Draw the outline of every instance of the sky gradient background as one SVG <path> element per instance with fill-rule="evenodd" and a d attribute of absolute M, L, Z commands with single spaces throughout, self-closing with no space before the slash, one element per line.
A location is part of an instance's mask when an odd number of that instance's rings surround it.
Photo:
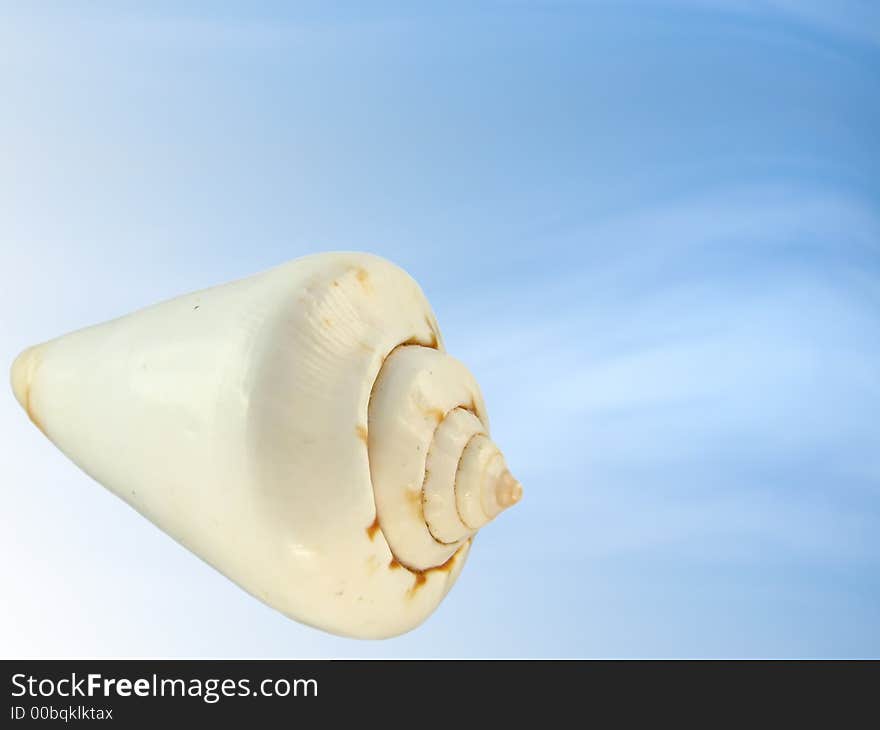
<path fill-rule="evenodd" d="M 375 643 L 336 638 L 289 621 L 244 593 L 77 470 L 29 423 L 8 389 L 0 395 L 0 585 L 0 652 L 6 656 L 494 657 L 769 656 L 880 656 L 880 6 L 870 2 L 683 0 L 662 2 L 507 2 L 408 4 L 287 4 L 0 2 L 0 361 L 9 364 L 23 347 L 181 293 L 240 277 L 307 253 L 331 249 L 369 250 L 394 260 L 418 279 L 435 309 L 450 352 L 470 366 L 484 390 L 496 439 L 527 491 L 523 503 L 483 530 L 456 588 L 424 626 L 401 638 Z"/>

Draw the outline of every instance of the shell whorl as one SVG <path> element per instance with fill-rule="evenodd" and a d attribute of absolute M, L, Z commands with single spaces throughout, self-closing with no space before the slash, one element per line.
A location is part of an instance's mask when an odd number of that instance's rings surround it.
<path fill-rule="evenodd" d="M 373 386 L 369 406 L 369 462 L 379 524 L 396 559 L 411 570 L 423 571 L 445 564 L 478 529 L 521 498 L 521 487 L 508 471 L 502 455 L 489 436 L 489 426 L 479 389 L 471 373 L 457 360 L 437 349 L 420 345 L 400 345 L 387 356 Z"/>

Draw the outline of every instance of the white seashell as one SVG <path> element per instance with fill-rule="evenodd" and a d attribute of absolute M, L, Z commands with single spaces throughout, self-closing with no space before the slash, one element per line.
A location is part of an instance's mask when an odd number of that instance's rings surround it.
<path fill-rule="evenodd" d="M 80 467 L 197 555 L 258 598 L 292 618 L 334 633 L 363 638 L 391 637 L 416 627 L 434 610 L 458 577 L 477 529 L 520 498 L 521 490 L 489 436 L 489 425 L 480 389 L 466 368 L 444 352 L 435 318 L 420 288 L 405 272 L 381 258 L 366 254 L 336 253 L 305 257 L 256 276 L 180 297 L 23 351 L 12 367 L 12 389 L 33 422 Z"/>

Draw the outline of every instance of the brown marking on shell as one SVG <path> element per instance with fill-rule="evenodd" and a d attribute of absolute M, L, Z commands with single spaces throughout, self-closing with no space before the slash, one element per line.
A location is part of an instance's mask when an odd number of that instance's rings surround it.
<path fill-rule="evenodd" d="M 433 349 L 439 349 L 439 340 L 436 332 L 428 321 L 430 331 L 430 335 L 425 339 L 414 335 L 399 343 L 396 347 L 411 346 L 416 346 L 427 347 Z"/>
<path fill-rule="evenodd" d="M 434 567 L 425 572 L 442 572 L 449 573 L 454 566 L 456 559 L 459 554 L 470 542 L 470 540 L 468 540 L 442 564 Z"/>
<path fill-rule="evenodd" d="M 32 401 L 32 384 L 34 375 L 41 364 L 41 359 L 38 353 L 32 349 L 24 356 L 26 372 L 23 379 L 24 393 L 22 398 L 24 409 L 29 419 L 42 433 L 46 434 L 45 429 L 40 419 L 35 412 Z"/>
<path fill-rule="evenodd" d="M 378 517 L 377 515 L 373 522 L 366 528 L 366 532 L 368 537 L 371 541 L 374 540 L 376 535 L 380 531 L 380 526 Z"/>
<path fill-rule="evenodd" d="M 42 433 L 46 433 L 44 428 L 39 418 L 34 411 L 31 401 L 31 387 L 29 382 L 26 386 L 25 399 L 25 409 L 28 416 L 31 421 Z"/>
<path fill-rule="evenodd" d="M 468 538 L 445 562 L 437 566 L 422 570 L 415 569 L 405 565 L 399 561 L 393 555 L 389 565 L 389 569 L 404 569 L 414 576 L 414 582 L 407 592 L 408 597 L 413 597 L 422 586 L 426 584 L 431 574 L 436 573 L 444 573 L 448 576 L 454 568 L 458 558 L 462 553 L 471 543 L 471 538 Z"/>
<path fill-rule="evenodd" d="M 442 564 L 425 570 L 409 570 L 414 574 L 415 580 L 409 591 L 408 596 L 413 597 L 420 588 L 427 583 L 428 577 L 433 573 L 444 573 L 449 574 L 454 566 L 458 555 L 465 546 L 463 545 Z"/>
<path fill-rule="evenodd" d="M 369 275 L 366 269 L 362 268 L 358 268 L 355 272 L 355 278 L 366 294 L 372 293 L 373 290 Z"/>
<path fill-rule="evenodd" d="M 425 321 L 431 333 L 430 343 L 428 346 L 434 349 L 439 349 L 439 338 L 436 327 L 430 317 L 426 315 L 425 317 Z"/>
<path fill-rule="evenodd" d="M 439 423 L 443 420 L 445 416 L 445 412 L 441 409 L 437 408 L 428 408 L 425 412 L 427 416 L 432 418 Z"/>
<path fill-rule="evenodd" d="M 421 487 L 416 491 L 408 489 L 403 492 L 412 506 L 419 520 L 424 522 L 424 512 L 423 497 L 424 491 Z"/>
<path fill-rule="evenodd" d="M 328 328 L 332 326 L 332 322 L 329 318 L 325 317 L 322 319 L 322 323 L 325 327 L 329 327 Z"/>
<path fill-rule="evenodd" d="M 361 424 L 358 424 L 355 429 L 357 436 L 364 444 L 368 444 L 368 432 L 367 427 Z"/>

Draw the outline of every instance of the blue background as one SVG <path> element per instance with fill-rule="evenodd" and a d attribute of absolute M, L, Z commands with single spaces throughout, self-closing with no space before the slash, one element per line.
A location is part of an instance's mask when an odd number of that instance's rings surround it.
<path fill-rule="evenodd" d="M 172 296 L 245 275 L 313 251 L 363 249 L 392 258 L 421 282 L 438 316 L 449 350 L 472 368 L 484 390 L 497 440 L 526 489 L 525 501 L 482 531 L 459 583 L 429 622 L 405 637 L 376 643 L 340 639 L 290 622 L 245 594 L 80 473 L 29 424 L 8 391 L 0 400 L 0 584 L 0 650 L 8 656 L 879 656 L 880 636 L 880 9 L 872 2 L 681 0 L 664 2 L 305 3 L 16 3 L 0 4 L 0 359 L 9 364 L 22 347 Z"/>

